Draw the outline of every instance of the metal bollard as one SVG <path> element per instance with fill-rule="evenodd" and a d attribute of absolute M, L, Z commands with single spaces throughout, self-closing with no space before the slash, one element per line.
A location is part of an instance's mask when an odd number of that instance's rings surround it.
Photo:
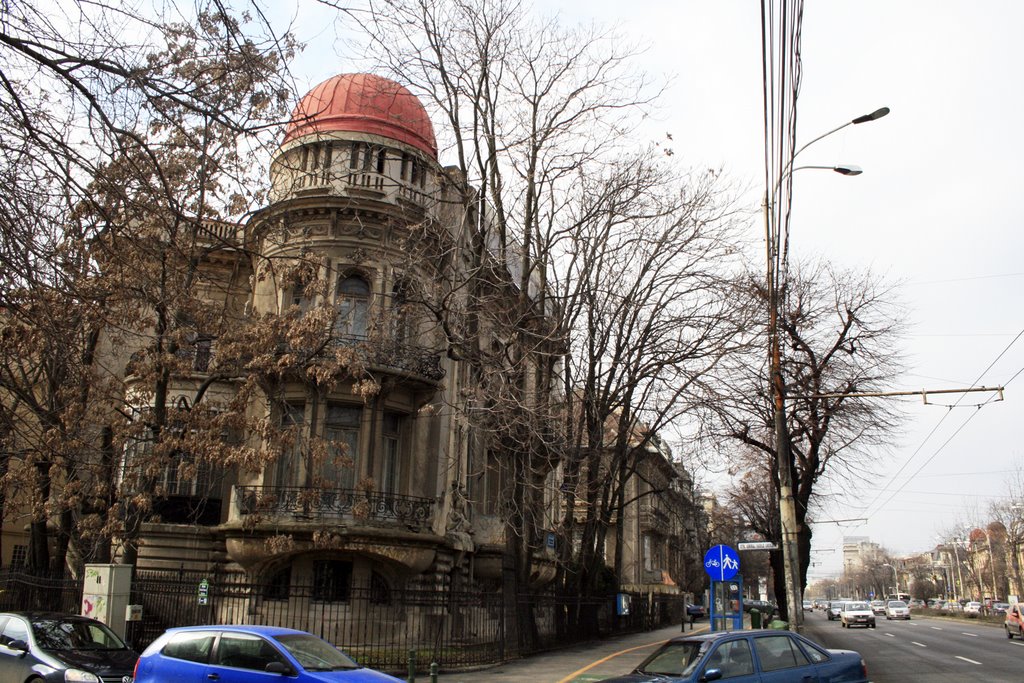
<path fill-rule="evenodd" d="M 438 672 L 439 666 L 437 662 L 432 662 L 430 665 L 430 683 L 438 683 Z"/>
<path fill-rule="evenodd" d="M 416 650 L 408 650 L 408 674 L 407 683 L 415 683 L 416 677 Z"/>

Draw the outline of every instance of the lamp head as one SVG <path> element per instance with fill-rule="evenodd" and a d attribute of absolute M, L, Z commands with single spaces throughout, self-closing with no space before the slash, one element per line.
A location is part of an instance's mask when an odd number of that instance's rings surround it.
<path fill-rule="evenodd" d="M 858 166 L 846 164 L 847 165 L 838 165 L 832 168 L 834 171 L 843 175 L 852 176 L 863 174 L 863 169 Z"/>
<path fill-rule="evenodd" d="M 890 113 L 890 109 L 887 107 L 882 107 L 869 114 L 856 117 L 852 121 L 853 124 L 859 124 L 876 120 L 885 116 Z"/>

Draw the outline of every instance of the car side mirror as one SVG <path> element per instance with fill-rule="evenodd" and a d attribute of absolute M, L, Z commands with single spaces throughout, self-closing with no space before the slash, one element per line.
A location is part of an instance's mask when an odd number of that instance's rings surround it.
<path fill-rule="evenodd" d="M 24 640 L 20 639 L 15 639 L 8 642 L 6 646 L 10 649 L 19 651 L 23 653 L 27 653 L 29 649 L 28 643 Z"/>
<path fill-rule="evenodd" d="M 274 673 L 284 675 L 291 675 L 295 672 L 289 666 L 284 663 L 277 661 L 268 663 L 265 667 L 265 671 L 268 673 Z"/>
<path fill-rule="evenodd" d="M 716 668 L 712 668 L 705 671 L 703 675 L 701 676 L 700 681 L 711 681 L 718 680 L 722 678 L 722 671 Z"/>

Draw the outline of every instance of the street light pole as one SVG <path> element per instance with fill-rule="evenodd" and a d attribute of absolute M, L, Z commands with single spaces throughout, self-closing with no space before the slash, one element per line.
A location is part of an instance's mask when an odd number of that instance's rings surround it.
<path fill-rule="evenodd" d="M 898 600 L 899 590 L 898 575 L 896 567 L 888 563 L 884 563 L 880 566 L 886 566 L 892 569 L 894 573 L 894 591 Z"/>
<path fill-rule="evenodd" d="M 801 603 L 798 537 L 798 528 L 792 478 L 793 464 L 785 411 L 785 382 L 782 374 L 779 327 L 779 281 L 782 274 L 777 271 L 776 262 L 781 246 L 773 236 L 778 236 L 778 230 L 772 230 L 774 220 L 776 229 L 776 196 L 783 182 L 799 169 L 792 167 L 796 157 L 814 143 L 848 126 L 876 120 L 888 114 L 890 108 L 882 107 L 869 114 L 857 117 L 813 139 L 794 152 L 770 189 L 766 188 L 763 207 L 766 239 L 768 301 L 769 305 L 769 350 L 770 374 L 773 391 L 774 427 L 777 475 L 779 480 L 779 511 L 788 614 L 791 630 L 801 631 L 803 617 Z M 862 171 L 856 166 L 823 167 L 847 175 L 857 175 Z"/>

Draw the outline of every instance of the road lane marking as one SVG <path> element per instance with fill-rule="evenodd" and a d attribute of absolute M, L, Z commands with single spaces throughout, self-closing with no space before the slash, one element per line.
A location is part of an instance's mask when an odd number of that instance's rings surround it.
<path fill-rule="evenodd" d="M 920 647 L 924 648 L 928 647 L 924 644 L 920 643 L 916 641 L 911 641 L 912 643 L 913 644 Z"/>
<path fill-rule="evenodd" d="M 932 628 L 934 630 L 944 630 L 940 627 L 934 626 L 929 627 Z"/>
<path fill-rule="evenodd" d="M 571 683 L 577 677 L 582 675 L 593 668 L 618 656 L 646 648 L 659 646 L 667 641 L 659 640 L 643 645 L 637 646 L 619 651 L 611 654 L 588 665 L 570 674 L 557 683 Z M 698 632 L 702 632 L 709 629 L 709 625 L 705 625 L 696 629 L 692 629 L 691 633 Z"/>
<path fill-rule="evenodd" d="M 886 633 L 883 635 L 890 637 L 895 637 L 895 635 L 891 633 Z"/>
<path fill-rule="evenodd" d="M 977 634 L 968 632 L 962 632 L 962 636 L 963 635 L 971 637 L 978 637 Z"/>
<path fill-rule="evenodd" d="M 981 662 L 977 661 L 964 657 L 960 656 L 956 656 L 956 658 L 976 665 L 981 665 Z"/>
<path fill-rule="evenodd" d="M 1024 643 L 1015 641 L 1010 641 L 1014 644 L 1020 646 L 1024 646 Z"/>

